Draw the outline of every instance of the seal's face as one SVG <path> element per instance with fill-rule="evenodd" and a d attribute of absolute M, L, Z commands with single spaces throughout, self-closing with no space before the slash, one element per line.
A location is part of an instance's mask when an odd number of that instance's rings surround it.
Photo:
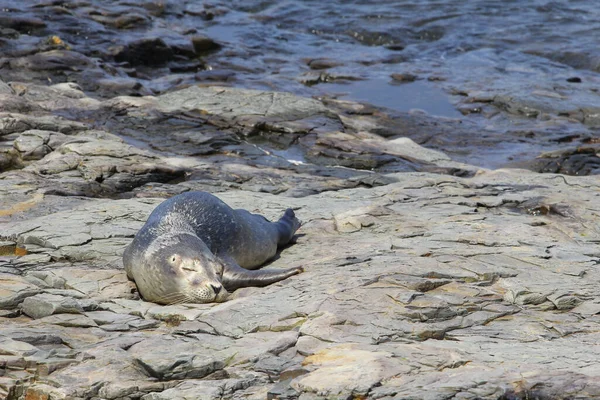
<path fill-rule="evenodd" d="M 163 304 L 190 303 L 206 303 L 215 301 L 222 290 L 221 278 L 223 271 L 223 266 L 198 237 L 188 234 L 182 234 L 157 238 L 148 248 L 145 255 L 143 272 L 134 277 L 140 293 L 145 300 Z"/>

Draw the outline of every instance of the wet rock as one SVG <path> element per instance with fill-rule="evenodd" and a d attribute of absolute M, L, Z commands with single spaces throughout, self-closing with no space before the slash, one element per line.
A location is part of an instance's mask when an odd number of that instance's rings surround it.
<path fill-rule="evenodd" d="M 515 163 L 514 166 L 520 166 L 544 173 L 560 173 L 568 175 L 598 175 L 600 172 L 600 146 L 594 145 L 589 145 L 576 148 L 566 149 L 542 154 L 532 161 L 527 162 Z"/>
<path fill-rule="evenodd" d="M 213 20 L 215 16 L 215 12 L 211 11 L 211 7 L 205 4 L 200 5 L 196 4 L 189 4 L 184 8 L 184 13 L 195 16 L 198 16 L 207 21 Z"/>
<path fill-rule="evenodd" d="M 354 81 L 360 80 L 361 78 L 352 75 L 334 74 L 326 72 L 315 72 L 311 71 L 301 75 L 300 82 L 308 86 L 312 86 L 321 83 L 343 82 Z"/>
<path fill-rule="evenodd" d="M 46 27 L 46 23 L 42 20 L 37 18 L 25 18 L 12 16 L 10 17 L 0 17 L 0 26 L 6 29 L 13 29 L 21 33 L 27 34 L 33 31 L 42 29 Z"/>
<path fill-rule="evenodd" d="M 195 79 L 199 81 L 218 82 L 230 82 L 235 81 L 236 77 L 236 73 L 232 71 L 227 71 L 210 70 L 206 71 L 202 71 L 195 74 Z"/>
<path fill-rule="evenodd" d="M 118 29 L 130 29 L 140 27 L 145 25 L 149 23 L 149 18 L 143 15 L 132 13 L 131 14 L 123 15 L 115 19 L 112 23 L 113 26 Z"/>
<path fill-rule="evenodd" d="M 172 48 L 166 44 L 164 40 L 160 38 L 146 38 L 128 44 L 111 49 L 112 55 L 117 62 L 126 62 L 132 65 L 152 65 L 154 66 L 164 64 L 170 61 L 174 58 L 174 52 Z"/>
<path fill-rule="evenodd" d="M 308 61 L 307 64 L 311 69 L 315 70 L 319 70 L 333 68 L 341 65 L 343 64 L 338 61 L 337 61 L 330 59 L 323 58 L 319 58 L 317 59 L 313 59 Z"/>
<path fill-rule="evenodd" d="M 191 40 L 193 48 L 196 53 L 203 53 L 211 51 L 215 51 L 221 49 L 222 47 L 221 45 L 210 38 L 205 36 L 192 36 Z"/>
<path fill-rule="evenodd" d="M 0 136 L 24 132 L 33 129 L 57 132 L 66 134 L 70 134 L 88 129 L 85 124 L 58 117 L 25 115 L 12 113 L 0 113 Z"/>
<path fill-rule="evenodd" d="M 392 74 L 391 77 L 394 81 L 401 82 L 413 82 L 417 80 L 418 76 L 413 74 L 407 73 L 400 73 L 396 74 Z"/>
<path fill-rule="evenodd" d="M 25 69 L 33 71 L 52 71 L 54 72 L 61 71 L 65 72 L 70 71 L 77 71 L 93 65 L 93 61 L 87 57 L 75 52 L 67 50 L 53 50 L 36 54 L 18 59 L 14 59 L 9 62 L 12 69 Z"/>

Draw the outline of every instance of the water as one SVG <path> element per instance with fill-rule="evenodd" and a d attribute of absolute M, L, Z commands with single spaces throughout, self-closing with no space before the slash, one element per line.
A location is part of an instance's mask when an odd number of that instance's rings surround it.
<path fill-rule="evenodd" d="M 39 50 L 50 35 L 58 35 L 74 51 L 96 59 L 110 77 L 136 79 L 149 92 L 159 93 L 203 81 L 192 72 L 175 72 L 168 64 L 133 68 L 113 62 L 114 49 L 142 38 L 159 37 L 171 46 L 186 47 L 193 35 L 206 35 L 222 44 L 223 49 L 200 57 L 209 69 L 231 73 L 233 79 L 208 83 L 269 90 L 287 91 L 305 96 L 329 96 L 365 102 L 397 112 L 422 110 L 433 117 L 460 118 L 470 130 L 460 141 L 448 138 L 441 144 L 427 139 L 427 145 L 455 154 L 463 161 L 470 161 L 469 155 L 461 158 L 462 151 L 473 154 L 487 166 L 497 167 L 515 158 L 535 157 L 535 153 L 560 148 L 556 141 L 549 141 L 556 130 L 582 136 L 597 136 L 592 118 L 576 116 L 579 109 L 599 110 L 600 58 L 596 48 L 600 38 L 600 8 L 595 2 L 586 0 L 555 1 L 477 0 L 460 2 L 449 0 L 298 1 L 284 0 L 205 1 L 175 0 L 138 2 L 105 0 L 89 2 L 14 1 L 0 0 L 0 25 L 22 34 L 13 40 L 13 31 L 0 31 L 0 50 L 7 59 Z M 522 109 L 512 104 L 492 104 L 498 96 L 526 99 Z M 399 72 L 416 75 L 416 82 L 398 84 L 390 78 Z M 86 84 L 95 77 L 66 72 L 66 78 Z M 526 117 L 529 102 L 540 107 L 544 113 L 534 112 L 535 119 Z M 309 66 L 313 60 L 331 64 L 330 68 L 316 71 Z M 463 111 L 470 106 L 471 98 L 481 98 L 483 103 L 474 105 L 475 114 Z M 0 74 L 14 79 L 16 72 L 5 65 Z M 574 76 L 582 81 L 577 87 L 565 80 Z M 139 15 L 139 19 L 130 24 L 123 22 L 130 15 Z M 533 131 L 525 140 L 513 132 Z M 49 78 L 41 73 L 36 79 L 46 83 Z M 541 100 L 532 98 L 532 93 L 542 93 Z M 93 95 L 93 84 L 85 87 Z"/>
<path fill-rule="evenodd" d="M 366 102 L 378 106 L 391 108 L 400 111 L 406 111 L 421 110 L 431 115 L 454 118 L 459 118 L 463 115 L 456 110 L 454 106 L 449 100 L 448 94 L 431 83 L 421 82 L 421 81 L 399 84 L 390 83 L 389 80 L 373 79 L 342 84 L 338 83 L 328 85 L 321 90 L 331 94 L 342 94 L 335 97 L 362 102 Z"/>

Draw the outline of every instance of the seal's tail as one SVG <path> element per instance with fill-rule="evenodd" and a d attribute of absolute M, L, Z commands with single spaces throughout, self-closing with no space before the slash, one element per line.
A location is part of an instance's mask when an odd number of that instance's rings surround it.
<path fill-rule="evenodd" d="M 295 233 L 300 227 L 302 223 L 295 215 L 294 211 L 289 207 L 277 223 L 280 235 L 279 238 L 278 245 L 282 246 L 290 242 Z"/>

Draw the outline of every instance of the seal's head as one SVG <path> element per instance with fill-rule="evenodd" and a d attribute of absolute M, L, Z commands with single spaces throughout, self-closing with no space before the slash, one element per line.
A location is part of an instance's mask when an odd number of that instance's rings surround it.
<path fill-rule="evenodd" d="M 136 271 L 134 278 L 141 295 L 145 300 L 161 304 L 188 303 L 207 303 L 217 301 L 219 294 L 224 292 L 221 281 L 223 266 L 208 248 L 205 243 L 193 234 L 187 233 L 165 234 L 157 237 L 147 248 L 143 255 L 143 267 Z"/>

